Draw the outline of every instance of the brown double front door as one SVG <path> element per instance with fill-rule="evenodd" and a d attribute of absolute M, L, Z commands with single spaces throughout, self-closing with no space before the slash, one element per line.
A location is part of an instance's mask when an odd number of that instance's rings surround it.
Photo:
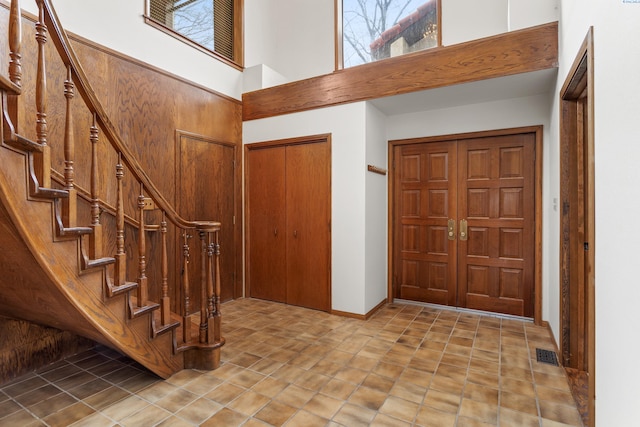
<path fill-rule="evenodd" d="M 530 317 L 534 316 L 535 220 L 535 148 L 536 134 L 525 133 L 428 142 L 416 142 L 394 145 L 393 210 L 393 296 L 397 298 Z"/>

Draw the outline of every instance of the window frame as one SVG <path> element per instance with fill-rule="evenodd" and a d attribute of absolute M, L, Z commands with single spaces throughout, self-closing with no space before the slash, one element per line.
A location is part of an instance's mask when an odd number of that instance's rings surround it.
<path fill-rule="evenodd" d="M 343 0 L 334 0 L 335 21 L 334 26 L 335 24 L 335 69 L 336 71 L 348 69 L 375 62 L 394 60 L 394 58 L 399 58 L 412 52 L 394 57 L 385 58 L 374 61 L 345 68 L 344 65 L 344 51 L 343 44 L 344 40 L 343 27 L 344 23 L 343 14 Z M 442 48 L 442 0 L 434 0 L 436 3 L 437 17 L 436 19 L 438 32 L 436 38 L 436 46 L 425 50 L 432 50 Z"/>
<path fill-rule="evenodd" d="M 151 17 L 150 9 L 151 5 L 151 0 L 145 0 L 145 8 L 143 16 L 145 23 L 186 44 L 230 66 L 239 70 L 243 70 L 244 66 L 243 20 L 244 0 L 233 0 L 233 30 L 233 58 L 229 58 L 196 42 L 188 37 L 181 34 L 165 24 Z"/>

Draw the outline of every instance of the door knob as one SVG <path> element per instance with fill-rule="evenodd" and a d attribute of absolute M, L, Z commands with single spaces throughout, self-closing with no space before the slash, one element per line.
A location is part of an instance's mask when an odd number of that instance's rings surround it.
<path fill-rule="evenodd" d="M 466 219 L 462 219 L 461 221 L 460 219 L 460 239 L 461 241 L 465 241 L 468 239 L 467 226 L 467 221 Z"/>
<path fill-rule="evenodd" d="M 449 219 L 448 222 L 448 240 L 454 240 L 456 239 L 455 220 L 453 219 Z"/>

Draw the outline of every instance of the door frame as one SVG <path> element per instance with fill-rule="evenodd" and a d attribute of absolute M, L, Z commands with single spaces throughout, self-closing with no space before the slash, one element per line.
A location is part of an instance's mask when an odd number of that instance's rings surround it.
<path fill-rule="evenodd" d="M 305 136 L 255 142 L 244 145 L 244 195 L 246 196 L 249 191 L 248 187 L 251 172 L 248 161 L 249 152 L 252 150 L 284 146 L 301 145 L 317 143 L 326 143 L 328 148 L 329 175 L 328 180 L 329 194 L 327 202 L 328 204 L 328 222 L 329 226 L 327 263 L 328 267 L 328 279 L 327 283 L 328 305 L 326 312 L 332 313 L 332 230 L 331 226 L 332 222 L 332 175 L 331 171 L 332 163 L 332 133 Z M 249 228 L 249 224 L 251 213 L 250 200 L 244 196 L 244 296 L 248 298 L 251 294 L 251 280 L 249 271 L 251 238 Z"/>
<path fill-rule="evenodd" d="M 532 126 L 463 133 L 395 140 L 389 140 L 388 145 L 388 154 L 389 164 L 391 168 L 395 167 L 394 151 L 397 146 L 403 145 L 442 142 L 465 139 L 513 135 L 525 133 L 535 133 L 535 151 L 534 202 L 535 208 L 534 287 L 534 324 L 542 325 L 542 261 L 542 189 L 543 167 L 542 163 L 543 137 L 543 125 Z M 393 202 L 395 194 L 394 174 L 391 172 L 388 184 L 389 201 L 388 206 L 388 282 L 387 301 L 392 304 L 395 284 L 394 275 L 394 242 L 395 207 Z"/>
<path fill-rule="evenodd" d="M 589 427 L 595 425 L 595 201 L 594 64 L 594 46 L 593 27 L 590 27 L 570 69 L 560 92 L 560 196 L 561 200 L 560 225 L 560 351 L 563 367 L 569 365 L 571 340 L 576 338 L 579 342 L 577 370 L 586 373 L 588 422 Z M 582 162 L 573 160 L 577 157 L 582 158 Z M 578 337 L 571 336 L 577 333 Z"/>

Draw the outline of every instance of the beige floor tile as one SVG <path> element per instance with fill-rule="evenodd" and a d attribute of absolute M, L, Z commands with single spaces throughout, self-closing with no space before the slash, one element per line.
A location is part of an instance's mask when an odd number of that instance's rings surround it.
<path fill-rule="evenodd" d="M 293 407 L 300 408 L 310 400 L 316 393 L 316 392 L 309 390 L 303 388 L 296 385 L 291 384 L 284 389 L 281 393 L 276 396 L 276 400 L 280 401 Z"/>
<path fill-rule="evenodd" d="M 101 411 L 106 416 L 117 421 L 120 421 L 150 405 L 150 403 L 137 396 L 131 396 Z"/>
<path fill-rule="evenodd" d="M 358 386 L 354 384 L 344 381 L 336 379 L 331 379 L 320 391 L 321 393 L 338 399 L 346 400 L 353 392 Z"/>
<path fill-rule="evenodd" d="M 376 415 L 376 411 L 347 403 L 343 406 L 333 418 L 334 421 L 345 426 L 353 427 L 368 426 Z"/>
<path fill-rule="evenodd" d="M 369 409 L 377 411 L 385 401 L 389 394 L 383 392 L 362 386 L 356 389 L 351 395 L 348 400 L 348 402 L 357 405 L 365 407 Z"/>
<path fill-rule="evenodd" d="M 535 398 L 519 394 L 507 392 L 502 391 L 500 401 L 500 406 L 504 408 L 510 409 L 519 412 L 526 413 L 531 415 L 538 416 L 538 406 Z"/>
<path fill-rule="evenodd" d="M 430 389 L 424 398 L 423 405 L 436 409 L 443 412 L 457 414 L 461 402 L 461 398 L 459 394 L 453 394 L 433 389 Z"/>
<path fill-rule="evenodd" d="M 200 398 L 176 412 L 175 415 L 185 420 L 197 425 L 209 418 L 224 407 L 223 406 L 208 399 Z"/>
<path fill-rule="evenodd" d="M 235 411 L 249 416 L 253 415 L 270 401 L 270 399 L 253 391 L 249 390 L 239 396 L 227 405 L 225 406 Z"/>
<path fill-rule="evenodd" d="M 110 427 L 114 426 L 115 422 L 102 414 L 98 412 L 94 412 L 93 414 L 89 415 L 74 423 L 69 426 L 73 427 Z"/>
<path fill-rule="evenodd" d="M 227 408 L 224 408 L 218 412 L 201 424 L 201 427 L 208 427 L 231 426 L 240 426 L 243 422 L 247 420 L 247 416 Z"/>
<path fill-rule="evenodd" d="M 421 406 L 418 411 L 415 421 L 415 425 L 426 427 L 454 427 L 456 423 L 456 414 L 440 411 L 428 406 Z"/>
<path fill-rule="evenodd" d="M 321 427 L 326 426 L 329 421 L 326 419 L 313 414 L 306 411 L 298 411 L 286 424 L 287 427 Z"/>
<path fill-rule="evenodd" d="M 497 406 L 499 401 L 499 392 L 497 388 L 488 387 L 481 385 L 469 382 L 465 385 L 464 392 L 464 397 L 473 400 Z"/>
<path fill-rule="evenodd" d="M 480 402 L 465 398 L 463 398 L 460 409 L 459 415 L 461 416 L 479 420 L 486 423 L 490 423 L 495 425 L 497 421 L 498 409 L 497 405 Z"/>
<path fill-rule="evenodd" d="M 124 427 L 135 427 L 145 425 L 153 426 L 173 415 L 171 413 L 159 407 L 152 405 L 150 405 L 145 408 L 121 420 L 120 425 Z"/>
<path fill-rule="evenodd" d="M 396 418 L 379 413 L 375 417 L 373 421 L 371 422 L 370 427 L 408 427 L 412 426 L 412 423 L 402 421 Z"/>
<path fill-rule="evenodd" d="M 247 390 L 243 388 L 229 383 L 223 383 L 204 396 L 205 397 L 222 405 L 225 405 L 229 403 Z"/>
<path fill-rule="evenodd" d="M 181 388 L 171 393 L 159 400 L 155 402 L 155 405 L 164 409 L 172 413 L 174 413 L 178 411 L 184 407 L 189 405 L 193 402 L 198 399 L 198 395 L 195 394 Z"/>
<path fill-rule="evenodd" d="M 415 419 L 419 406 L 417 403 L 408 401 L 394 396 L 389 396 L 380 408 L 379 412 L 410 423 Z"/>
<path fill-rule="evenodd" d="M 316 394 L 309 402 L 304 405 L 303 409 L 322 418 L 331 419 L 344 403 L 343 400 L 330 397 L 323 394 Z"/>
<path fill-rule="evenodd" d="M 538 416 L 531 415 L 526 413 L 518 412 L 507 408 L 501 407 L 499 410 L 499 425 L 505 427 L 540 427 L 540 422 Z"/>
<path fill-rule="evenodd" d="M 582 423 L 581 418 L 575 406 L 570 406 L 557 402 L 539 401 L 541 418 L 567 424 L 579 426 Z"/>
<path fill-rule="evenodd" d="M 255 414 L 254 418 L 258 419 L 274 426 L 281 426 L 298 411 L 293 407 L 277 401 L 272 401 Z"/>
<path fill-rule="evenodd" d="M 50 427 L 66 427 L 78 421 L 95 413 L 95 410 L 80 402 L 78 402 L 70 406 L 69 406 L 62 410 L 45 417 L 44 420 Z"/>

